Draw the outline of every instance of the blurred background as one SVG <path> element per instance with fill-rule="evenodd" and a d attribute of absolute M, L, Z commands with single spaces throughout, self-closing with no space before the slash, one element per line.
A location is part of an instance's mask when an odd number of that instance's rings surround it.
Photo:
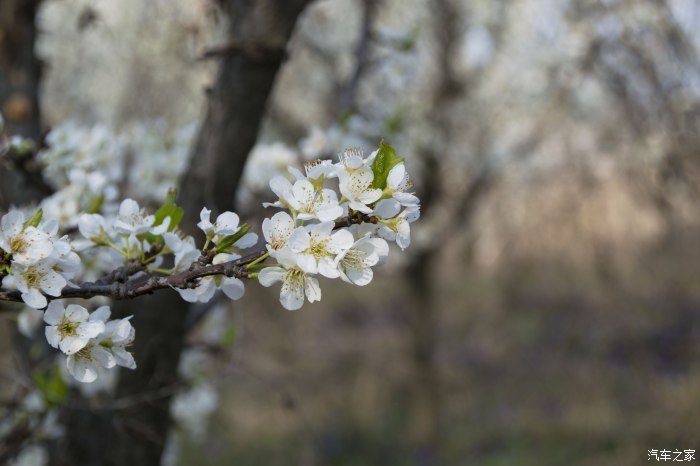
<path fill-rule="evenodd" d="M 393 252 L 370 286 L 360 289 L 334 281 L 323 282 L 323 300 L 294 313 L 282 310 L 275 294 L 251 283 L 243 300 L 179 314 L 189 324 L 171 365 L 180 366 L 180 381 L 169 411 L 174 421 L 155 429 L 168 435 L 152 440 L 167 465 L 637 465 L 648 461 L 648 449 L 700 450 L 700 31 L 700 2 L 693 0 L 321 0 L 305 2 L 180 0 L 46 0 L 34 3 L 34 54 L 41 70 L 34 81 L 41 117 L 24 134 L 47 134 L 47 154 L 62 132 L 83 135 L 78 144 L 126 167 L 121 193 L 151 204 L 196 172 L 196 160 L 216 160 L 228 179 L 216 179 L 214 189 L 221 210 L 234 206 L 256 229 L 266 212 L 259 204 L 272 198 L 266 184 L 274 174 L 316 158 L 330 158 L 349 145 L 371 150 L 384 138 L 404 157 L 423 208 L 406 253 Z M 30 104 L 7 99 L 2 111 L 9 123 Z M 102 400 L 116 397 L 109 387 L 104 393 L 74 395 Z M 16 323 L 3 320 L 6 347 Z M 60 188 L 59 174 L 46 175 Z M 161 317 L 171 304 L 158 304 Z M 93 442 L 88 431 L 77 440 Z"/>

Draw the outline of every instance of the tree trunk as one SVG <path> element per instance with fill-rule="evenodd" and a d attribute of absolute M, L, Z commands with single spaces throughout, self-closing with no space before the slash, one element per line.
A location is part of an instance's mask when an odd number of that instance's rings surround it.
<path fill-rule="evenodd" d="M 38 98 L 41 75 L 41 63 L 34 53 L 36 34 L 35 17 L 41 0 L 1 0 L 0 5 L 0 111 L 4 119 L 6 131 L 10 134 L 25 136 L 39 142 L 41 134 L 41 122 Z M 32 185 L 22 172 L 4 164 L 0 164 L 0 209 L 5 210 L 11 205 L 17 205 L 35 201 L 46 194 Z"/>
<path fill-rule="evenodd" d="M 297 17 L 308 1 L 228 0 L 223 5 L 231 24 L 230 42 L 206 55 L 222 59 L 216 82 L 209 93 L 208 109 L 193 151 L 190 167 L 187 171 L 180 190 L 180 203 L 187 213 L 181 226 L 185 232 L 194 234 L 199 213 L 203 206 L 221 211 L 232 208 L 237 188 L 247 156 L 255 142 L 275 78 L 285 56 L 284 51 Z M 134 372 L 122 372 L 116 398 L 120 401 L 115 409 L 93 410 L 64 409 L 64 418 L 67 423 L 67 437 L 52 459 L 53 465 L 108 465 L 151 466 L 158 465 L 170 425 L 169 407 L 171 396 L 178 382 L 176 370 L 184 344 L 186 317 L 190 307 L 174 291 L 116 306 L 118 315 L 134 315 L 133 323 L 137 333 L 135 355 L 139 368 Z"/>

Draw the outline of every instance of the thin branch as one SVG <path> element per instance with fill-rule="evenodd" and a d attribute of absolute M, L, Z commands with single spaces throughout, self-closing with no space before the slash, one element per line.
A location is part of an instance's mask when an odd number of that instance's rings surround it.
<path fill-rule="evenodd" d="M 169 288 L 194 288 L 197 284 L 197 279 L 214 275 L 224 275 L 229 277 L 250 278 L 251 274 L 244 266 L 266 252 L 264 249 L 240 259 L 221 264 L 203 266 L 196 263 L 188 270 L 170 276 L 150 275 L 123 283 L 118 281 L 108 284 L 103 284 L 95 282 L 86 282 L 76 286 L 66 286 L 59 297 L 47 296 L 47 299 L 78 298 L 87 299 L 97 296 L 105 296 L 116 300 L 131 299 L 152 293 L 158 290 Z M 21 292 L 13 290 L 0 292 L 0 300 L 22 302 Z"/>
<path fill-rule="evenodd" d="M 247 279 L 253 278 L 253 273 L 245 267 L 268 253 L 266 248 L 262 248 L 239 259 L 216 265 L 209 264 L 206 259 L 210 255 L 204 255 L 187 270 L 176 274 L 167 276 L 159 275 L 148 275 L 128 281 L 129 277 L 146 270 L 146 265 L 138 262 L 132 261 L 110 273 L 95 282 L 85 282 L 76 286 L 70 285 L 66 286 L 59 297 L 46 296 L 47 300 L 74 298 L 88 299 L 98 296 L 103 296 L 118 300 L 130 299 L 149 294 L 162 289 L 173 288 L 187 289 L 196 287 L 200 278 L 217 275 Z M 377 223 L 378 218 L 358 212 L 353 213 L 335 222 L 336 229 L 362 223 Z M 21 292 L 15 290 L 0 290 L 0 301 L 22 302 Z"/>

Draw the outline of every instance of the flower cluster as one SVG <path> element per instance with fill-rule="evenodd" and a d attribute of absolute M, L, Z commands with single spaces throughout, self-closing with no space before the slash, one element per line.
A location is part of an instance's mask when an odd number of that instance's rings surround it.
<path fill-rule="evenodd" d="M 201 240 L 185 234 L 178 227 L 184 215 L 173 191 L 155 212 L 149 212 L 132 199 L 126 199 L 112 209 L 96 208 L 96 212 L 78 214 L 83 208 L 68 211 L 69 223 L 54 218 L 58 206 L 46 218 L 41 207 L 31 215 L 21 210 L 12 210 L 0 218 L 0 300 L 21 301 L 32 309 L 44 309 L 47 342 L 67 356 L 67 371 L 79 382 L 92 382 L 113 367 L 136 368 L 135 360 L 126 348 L 133 342 L 135 332 L 129 318 L 112 320 L 107 305 L 92 312 L 74 303 L 63 304 L 62 299 L 104 297 L 115 299 L 132 298 L 166 288 L 174 288 L 186 302 L 208 303 L 218 291 L 234 301 L 244 297 L 244 280 L 258 280 L 265 288 L 281 281 L 280 302 L 285 309 L 294 310 L 321 299 L 320 276 L 364 287 L 373 279 L 373 269 L 388 256 L 390 241 L 405 249 L 410 243 L 410 224 L 420 216 L 420 201 L 413 195 L 403 159 L 388 145 L 384 143 L 366 158 L 359 149 L 344 150 L 338 162 L 317 160 L 306 164 L 304 173 L 290 166 L 288 176 L 277 175 L 268 182 L 277 199 L 262 205 L 282 209 L 261 223 L 265 244 L 248 252 L 260 242 L 257 235 L 233 212 L 225 211 L 214 217 L 205 206 L 200 213 Z M 72 182 L 67 186 L 103 186 L 95 171 L 87 178 Z M 86 269 L 102 271 L 87 281 Z M 19 322 L 28 327 L 29 312 Z"/>
<path fill-rule="evenodd" d="M 61 295 L 62 290 L 80 269 L 80 257 L 73 251 L 67 236 L 58 237 L 58 223 L 52 220 L 42 221 L 42 211 L 38 210 L 31 218 L 26 219 L 24 213 L 18 210 L 14 210 L 3 216 L 0 222 L 0 274 L 3 288 L 17 289 L 21 294 L 21 298 L 28 306 L 38 309 L 46 307 L 47 303 L 46 295 L 56 297 Z"/>
<path fill-rule="evenodd" d="M 286 209 L 264 220 L 262 227 L 269 255 L 278 265 L 260 269 L 258 279 L 264 287 L 281 281 L 280 302 L 286 309 L 297 310 L 303 305 L 305 297 L 310 303 L 321 299 L 321 290 L 316 275 L 335 278 L 360 286 L 368 284 L 373 278 L 373 268 L 388 255 L 388 241 L 395 241 L 402 250 L 410 245 L 410 223 L 419 218 L 420 212 L 419 198 L 408 192 L 410 185 L 403 161 L 390 146 L 382 143 L 380 148 L 365 158 L 359 149 L 348 149 L 341 154 L 339 162 L 321 161 L 307 164 L 303 173 L 295 169 L 289 169 L 296 179 L 293 183 L 281 175 L 272 179 L 269 186 L 279 199 L 264 206 Z M 336 222 L 341 217 L 360 220 L 345 226 Z M 340 196 L 331 186 L 337 186 Z"/>
<path fill-rule="evenodd" d="M 83 307 L 72 303 L 66 307 L 59 301 L 51 301 L 44 314 L 44 320 L 46 324 L 45 333 L 47 340 L 52 347 L 59 349 L 67 356 L 67 370 L 78 381 L 88 383 L 95 381 L 100 370 L 120 366 L 135 370 L 136 366 L 134 358 L 126 349 L 134 340 L 135 330 L 129 321 L 131 316 L 123 319 L 109 320 L 110 310 L 108 306 L 103 306 L 90 313 Z"/>

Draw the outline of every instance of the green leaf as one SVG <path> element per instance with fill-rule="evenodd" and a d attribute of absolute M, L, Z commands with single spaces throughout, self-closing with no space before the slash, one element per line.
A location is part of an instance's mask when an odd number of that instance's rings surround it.
<path fill-rule="evenodd" d="M 237 329 L 236 324 L 229 324 L 221 338 L 220 344 L 223 348 L 227 349 L 231 349 L 236 339 L 237 333 Z"/>
<path fill-rule="evenodd" d="M 165 202 L 155 213 L 154 227 L 162 224 L 166 217 L 170 217 L 170 224 L 167 231 L 173 231 L 180 223 L 184 215 L 183 209 L 178 206 L 175 201 L 177 193 L 175 189 L 170 189 Z"/>
<path fill-rule="evenodd" d="M 378 152 L 373 162 L 372 167 L 374 178 L 372 185 L 372 188 L 385 189 L 387 185 L 387 180 L 389 173 L 393 167 L 404 161 L 404 158 L 397 155 L 395 149 L 391 146 L 383 141 L 381 141 Z"/>
<path fill-rule="evenodd" d="M 43 209 L 39 208 L 35 212 L 31 218 L 27 220 L 24 224 L 24 227 L 37 227 L 41 221 L 43 216 Z"/>
<path fill-rule="evenodd" d="M 243 224 L 240 228 L 235 234 L 228 236 L 224 237 L 217 245 L 216 252 L 218 253 L 223 252 L 230 248 L 237 241 L 245 235 L 249 231 L 250 227 L 248 224 Z"/>
<path fill-rule="evenodd" d="M 68 388 L 60 373 L 58 366 L 53 366 L 52 370 L 44 371 L 37 370 L 33 373 L 33 377 L 36 387 L 41 393 L 48 406 L 56 406 L 65 400 L 68 394 Z"/>

